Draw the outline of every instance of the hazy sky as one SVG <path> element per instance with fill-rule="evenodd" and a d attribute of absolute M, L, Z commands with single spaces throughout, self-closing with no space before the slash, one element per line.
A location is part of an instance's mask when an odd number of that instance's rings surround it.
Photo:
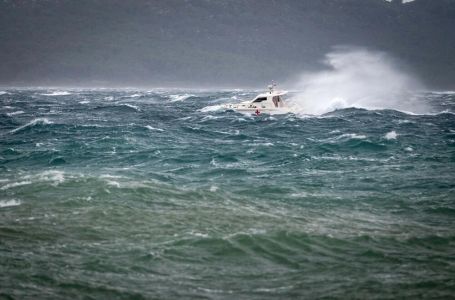
<path fill-rule="evenodd" d="M 0 0 L 0 85 L 149 86 L 239 87 L 262 86 L 271 80 L 288 81 L 304 72 L 324 69 L 323 59 L 334 47 L 342 45 L 362 47 L 376 51 L 383 51 L 395 58 L 398 65 L 407 69 L 433 88 L 455 89 L 455 0 L 433 0 L 397 1 L 375 0 L 191 0 L 138 0 L 134 1 L 112 0 Z"/>

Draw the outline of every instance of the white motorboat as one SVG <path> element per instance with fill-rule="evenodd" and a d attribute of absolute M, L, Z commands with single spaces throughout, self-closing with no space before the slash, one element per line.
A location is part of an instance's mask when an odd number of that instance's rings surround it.
<path fill-rule="evenodd" d="M 234 103 L 224 104 L 223 108 L 230 110 L 233 110 L 244 113 L 250 113 L 258 115 L 262 113 L 276 114 L 277 113 L 286 113 L 291 112 L 289 108 L 283 100 L 283 96 L 289 92 L 280 90 L 276 90 L 276 86 L 277 85 L 273 84 L 268 86 L 269 91 L 260 94 L 256 96 L 253 100 L 245 101 L 238 103 Z"/>

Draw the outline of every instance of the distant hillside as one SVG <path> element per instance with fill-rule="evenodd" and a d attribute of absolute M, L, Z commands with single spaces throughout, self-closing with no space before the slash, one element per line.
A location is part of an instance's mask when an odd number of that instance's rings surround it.
<path fill-rule="evenodd" d="M 120 0 L 49 0 L 35 1 L 2 0 L 0 4 L 0 84 L 142 85 L 162 85 L 233 86 L 262 85 L 272 79 L 288 78 L 304 70 L 313 70 L 321 67 L 321 58 L 335 45 L 355 45 L 386 51 L 405 62 L 433 88 L 455 88 L 455 0 L 418 0 L 403 4 L 399 1 L 371 0 L 272 0 L 268 1 L 236 0 L 225 1 L 207 0 L 126 1 Z"/>

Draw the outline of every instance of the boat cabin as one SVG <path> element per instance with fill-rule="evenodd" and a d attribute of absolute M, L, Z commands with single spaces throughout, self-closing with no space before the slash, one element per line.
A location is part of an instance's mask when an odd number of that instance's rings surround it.
<path fill-rule="evenodd" d="M 261 106 L 272 107 L 277 108 L 284 107 L 284 103 L 281 97 L 281 96 L 285 94 L 284 92 L 280 93 L 275 92 L 268 94 L 261 94 L 256 97 L 251 103 L 255 105 Z"/>

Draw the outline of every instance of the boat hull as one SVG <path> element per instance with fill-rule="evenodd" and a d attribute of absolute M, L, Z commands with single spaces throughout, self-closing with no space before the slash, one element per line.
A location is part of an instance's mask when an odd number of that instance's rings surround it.
<path fill-rule="evenodd" d="M 263 108 L 259 107 L 253 108 L 246 108 L 240 107 L 227 106 L 223 107 L 227 110 L 230 110 L 235 111 L 240 113 L 253 114 L 259 114 L 263 113 L 270 114 L 284 114 L 292 112 L 288 107 L 274 108 Z"/>

